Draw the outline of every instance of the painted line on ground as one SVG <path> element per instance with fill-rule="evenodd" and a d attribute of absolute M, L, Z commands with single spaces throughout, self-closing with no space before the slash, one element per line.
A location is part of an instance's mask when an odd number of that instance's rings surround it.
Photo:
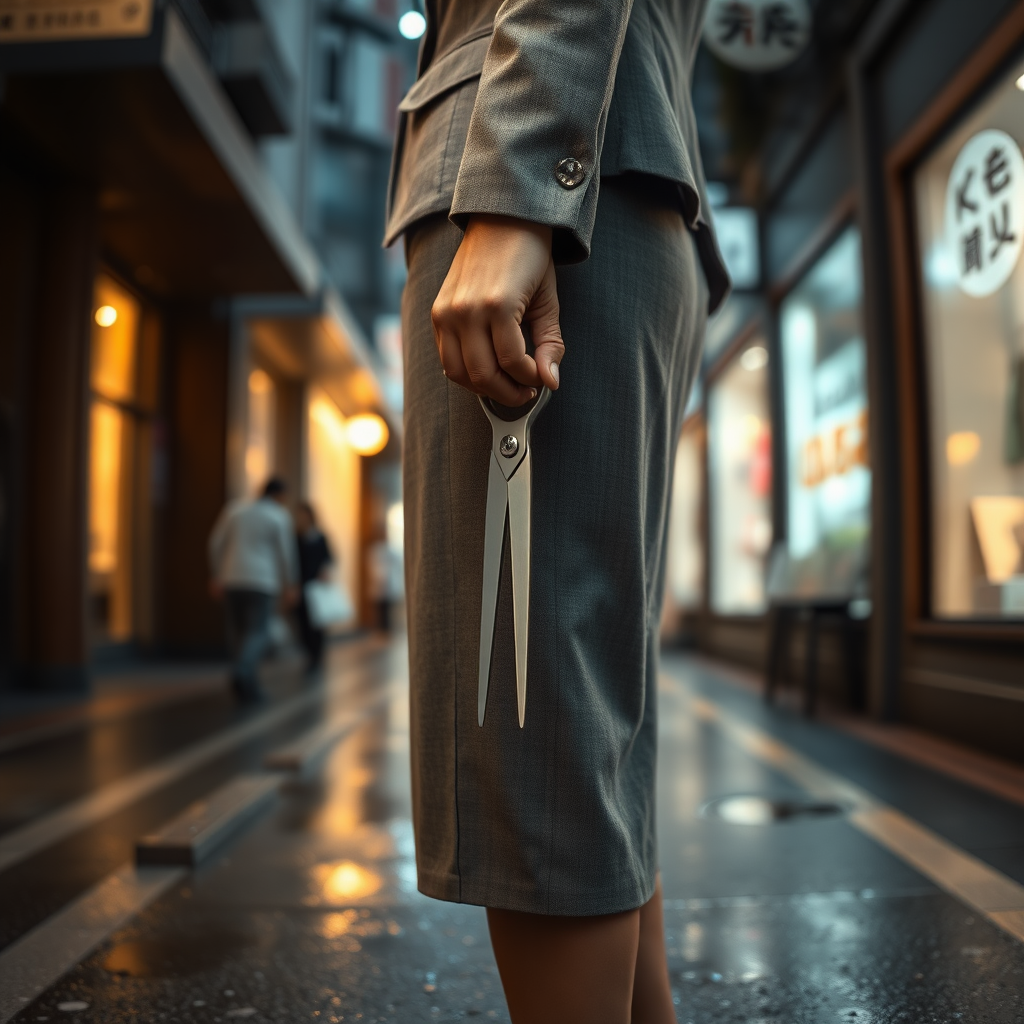
<path fill-rule="evenodd" d="M 307 773 L 339 742 L 346 738 L 387 703 L 389 695 L 385 692 L 306 731 L 295 740 L 268 755 L 263 765 L 270 773 L 246 773 L 236 776 L 202 799 L 195 802 L 160 830 L 139 840 L 136 846 L 136 864 L 141 865 L 175 865 L 198 866 L 260 814 L 273 799 L 285 778 L 282 772 Z"/>
<path fill-rule="evenodd" d="M 129 699 L 128 695 L 117 694 L 99 698 L 96 704 L 65 718 L 0 734 L 0 755 L 5 755 L 47 741 L 137 715 L 142 715 L 167 706 L 222 692 L 227 689 L 227 672 L 221 672 L 201 679 L 191 679 L 171 686 L 163 684 L 152 692 L 142 691 L 136 699 Z"/>
<path fill-rule="evenodd" d="M 348 735 L 371 715 L 385 705 L 390 698 L 388 692 L 391 687 L 387 686 L 377 699 L 371 701 L 357 713 L 336 715 L 286 744 L 267 754 L 263 763 L 265 769 L 302 775 L 311 770 L 337 743 Z"/>
<path fill-rule="evenodd" d="M 218 757 L 292 718 L 323 700 L 330 700 L 337 692 L 337 688 L 320 685 L 289 698 L 235 725 L 220 731 L 145 769 L 109 784 L 45 816 L 0 837 L 0 872 L 57 842 L 116 813 L 129 805 L 174 782 Z M 358 661 L 352 668 L 363 668 Z M 346 678 L 346 690 L 351 680 Z"/>
<path fill-rule="evenodd" d="M 0 953 L 0 1024 L 5 1024 L 29 1003 L 83 959 L 110 935 L 157 898 L 187 873 L 183 867 L 140 868 L 126 864 L 60 911 L 53 915 Z"/>
<path fill-rule="evenodd" d="M 0 953 L 0 1024 L 5 1024 L 33 1000 L 89 955 L 92 951 L 189 872 L 185 866 L 138 866 L 127 863 L 63 909 L 52 915 Z M 387 705 L 395 685 L 394 679 L 376 699 L 331 721 L 333 741 L 324 749 L 320 725 L 308 731 L 305 738 L 321 740 L 317 759 L 335 744 L 348 738 L 376 712 Z M 265 802 L 247 806 L 244 784 L 225 804 L 231 804 L 239 816 L 222 840 L 236 836 L 242 827 L 254 821 Z M 270 793 L 282 782 L 281 774 L 274 773 L 263 776 L 240 776 L 220 789 L 221 795 L 244 778 L 254 791 L 260 788 L 252 783 L 265 779 Z M 168 828 L 191 827 L 180 815 Z"/>
<path fill-rule="evenodd" d="M 853 826 L 910 865 L 941 888 L 986 917 L 999 928 L 1024 942 L 1024 887 L 1018 883 L 843 777 L 830 771 L 711 701 L 695 693 L 683 684 L 676 683 L 689 693 L 693 709 L 698 718 L 718 725 L 729 738 L 751 756 L 791 779 L 807 792 L 818 799 L 839 802 L 851 808 L 848 819 Z"/>
<path fill-rule="evenodd" d="M 44 817 L 0 837 L 0 871 L 5 870 L 43 849 L 113 814 L 197 769 L 209 762 L 295 716 L 323 699 L 324 691 L 318 688 L 294 696 L 236 725 L 223 730 L 145 769 L 109 784 Z"/>

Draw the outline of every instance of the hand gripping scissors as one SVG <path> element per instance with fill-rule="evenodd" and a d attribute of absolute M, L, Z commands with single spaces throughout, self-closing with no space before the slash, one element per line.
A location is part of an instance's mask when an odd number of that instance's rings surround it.
<path fill-rule="evenodd" d="M 493 437 L 489 469 L 486 509 L 479 655 L 478 722 L 482 727 L 485 714 L 502 562 L 506 517 L 508 521 L 511 556 L 518 712 L 520 728 L 524 726 L 527 676 L 527 652 L 530 579 L 532 466 L 529 442 L 532 425 L 551 397 L 550 389 L 542 387 L 535 398 L 522 407 L 507 408 L 482 395 L 479 400 L 491 425 Z"/>

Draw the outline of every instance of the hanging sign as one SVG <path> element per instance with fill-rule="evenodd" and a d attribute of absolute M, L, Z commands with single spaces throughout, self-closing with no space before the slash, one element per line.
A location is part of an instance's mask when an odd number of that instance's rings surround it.
<path fill-rule="evenodd" d="M 703 32 L 704 41 L 711 51 L 728 64 L 747 71 L 768 71 L 778 69 L 794 61 L 805 48 L 810 38 L 811 15 L 807 0 L 710 0 L 706 13 Z"/>
<path fill-rule="evenodd" d="M 956 265 L 959 287 L 968 294 L 977 297 L 988 295 L 999 289 L 1009 278 L 1019 258 L 1024 237 L 1024 157 L 1019 146 L 1011 136 L 1001 130 L 986 129 L 971 137 L 959 152 L 947 182 L 945 209 L 945 231 L 946 243 Z"/>
<path fill-rule="evenodd" d="M 0 43 L 5 43 L 119 37 L 136 37 L 149 35 L 152 21 L 153 0 L 0 0 Z"/>

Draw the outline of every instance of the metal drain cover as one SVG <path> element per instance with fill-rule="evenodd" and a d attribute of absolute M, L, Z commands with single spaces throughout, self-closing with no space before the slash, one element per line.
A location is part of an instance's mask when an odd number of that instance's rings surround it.
<path fill-rule="evenodd" d="M 699 816 L 744 825 L 766 825 L 802 819 L 814 819 L 844 814 L 847 809 L 839 804 L 830 802 L 773 799 L 757 795 L 738 794 L 715 799 L 704 804 L 699 811 Z"/>

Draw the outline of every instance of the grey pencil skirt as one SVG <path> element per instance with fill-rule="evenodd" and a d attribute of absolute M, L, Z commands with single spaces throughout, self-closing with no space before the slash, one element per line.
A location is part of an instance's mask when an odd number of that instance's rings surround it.
<path fill-rule="evenodd" d="M 406 358 L 404 485 L 410 672 L 413 805 L 419 890 L 443 900 L 549 915 L 599 915 L 640 907 L 653 895 L 656 871 L 655 790 L 657 664 L 669 502 L 676 443 L 704 332 L 708 295 L 695 246 L 679 211 L 639 178 L 603 181 L 590 259 L 558 270 L 561 325 L 566 347 L 559 388 L 533 430 L 532 566 L 526 727 L 517 720 L 510 568 L 506 546 L 485 725 L 477 725 L 477 676 L 486 486 L 491 433 L 477 398 L 444 378 L 433 338 L 430 311 L 462 236 L 443 215 L 424 220 L 406 238 L 409 277 L 402 308 Z"/>

